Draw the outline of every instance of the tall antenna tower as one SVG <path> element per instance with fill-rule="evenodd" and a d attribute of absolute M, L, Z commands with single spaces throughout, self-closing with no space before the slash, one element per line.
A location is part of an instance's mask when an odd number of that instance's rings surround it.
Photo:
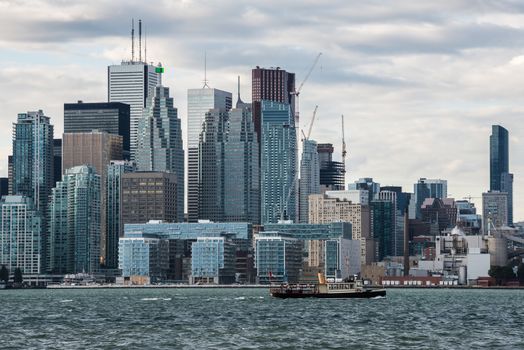
<path fill-rule="evenodd" d="M 141 46 L 142 40 L 141 42 L 142 26 L 142 22 L 140 18 L 139 20 L 139 61 L 142 62 L 142 53 Z"/>
<path fill-rule="evenodd" d="M 147 32 L 145 26 L 144 27 L 144 61 L 147 65 Z"/>
<path fill-rule="evenodd" d="M 131 60 L 133 63 L 135 58 L 134 45 L 134 19 L 133 17 L 132 22 L 131 36 L 132 46 L 132 55 Z"/>
<path fill-rule="evenodd" d="M 210 88 L 208 84 L 207 75 L 207 53 L 205 50 L 204 59 L 204 83 L 203 88 Z"/>

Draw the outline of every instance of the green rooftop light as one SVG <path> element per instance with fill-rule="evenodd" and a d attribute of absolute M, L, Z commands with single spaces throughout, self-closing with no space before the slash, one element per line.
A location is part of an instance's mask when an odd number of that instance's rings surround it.
<path fill-rule="evenodd" d="M 155 70 L 156 73 L 164 73 L 164 67 L 156 67 Z"/>

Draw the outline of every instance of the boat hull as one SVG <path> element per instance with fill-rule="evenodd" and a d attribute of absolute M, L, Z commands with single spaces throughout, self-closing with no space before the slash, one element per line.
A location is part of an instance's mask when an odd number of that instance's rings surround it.
<path fill-rule="evenodd" d="M 285 299 L 290 298 L 354 298 L 363 298 L 386 297 L 386 290 L 382 289 L 378 289 L 376 290 L 369 290 L 348 292 L 336 293 L 306 293 L 278 291 L 270 292 L 273 297 Z"/>

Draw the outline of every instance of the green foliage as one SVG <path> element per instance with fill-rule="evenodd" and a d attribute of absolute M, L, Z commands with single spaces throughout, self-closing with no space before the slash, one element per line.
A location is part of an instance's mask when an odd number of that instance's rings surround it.
<path fill-rule="evenodd" d="M 5 284 L 7 284 L 9 279 L 9 272 L 5 265 L 1 265 L 3 266 L 0 269 L 0 281 L 4 281 Z"/>
<path fill-rule="evenodd" d="M 515 274 L 513 271 L 513 266 L 510 262 L 508 265 L 504 266 L 492 266 L 490 270 L 489 271 L 489 275 L 496 280 L 496 285 L 501 285 L 507 282 L 515 279 Z"/>
<path fill-rule="evenodd" d="M 519 284 L 524 285 L 524 263 L 521 262 L 518 266 L 517 275 L 518 281 L 519 279 Z"/>
<path fill-rule="evenodd" d="M 17 267 L 14 272 L 14 283 L 19 284 L 21 284 L 23 281 L 23 277 L 21 269 Z"/>

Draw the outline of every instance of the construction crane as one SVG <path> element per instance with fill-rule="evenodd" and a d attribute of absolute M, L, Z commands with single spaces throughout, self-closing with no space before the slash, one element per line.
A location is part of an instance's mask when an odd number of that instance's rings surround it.
<path fill-rule="evenodd" d="M 307 140 L 309 140 L 312 130 L 312 129 L 315 119 L 318 108 L 318 105 L 316 105 L 313 113 L 311 121 L 309 127 L 307 135 L 305 138 Z"/>
<path fill-rule="evenodd" d="M 308 79 L 319 60 L 322 53 L 320 52 L 316 57 L 313 63 L 305 77 L 299 87 L 292 92 L 290 92 L 290 94 L 295 96 L 295 125 L 298 125 L 299 121 L 299 96 L 302 89 L 305 83 Z"/>
<path fill-rule="evenodd" d="M 342 157 L 343 169 L 344 175 L 346 172 L 346 157 L 347 153 L 346 146 L 345 138 L 344 123 L 344 115 L 341 116 L 342 128 Z"/>

